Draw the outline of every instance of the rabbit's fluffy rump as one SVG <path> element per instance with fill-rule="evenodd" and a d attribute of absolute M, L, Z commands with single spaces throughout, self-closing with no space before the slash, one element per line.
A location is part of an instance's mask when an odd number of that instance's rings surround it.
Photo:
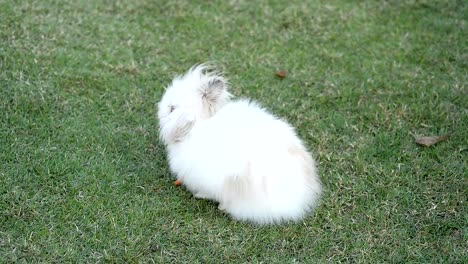
<path fill-rule="evenodd" d="M 185 76 L 177 77 L 169 87 L 158 106 L 158 114 L 160 125 L 160 136 L 167 146 L 170 168 L 176 176 L 196 197 L 209 199 L 219 202 L 219 209 L 224 210 L 236 219 L 249 221 L 260 224 L 268 224 L 300 219 L 315 206 L 320 196 L 321 188 L 314 161 L 291 126 L 270 114 L 255 103 L 245 100 L 231 101 L 226 80 L 215 73 L 207 71 L 204 65 L 192 68 Z"/>

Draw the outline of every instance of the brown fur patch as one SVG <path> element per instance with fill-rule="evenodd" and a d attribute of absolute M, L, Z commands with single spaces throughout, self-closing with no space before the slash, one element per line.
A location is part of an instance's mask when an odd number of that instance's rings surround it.
<path fill-rule="evenodd" d="M 233 199 L 244 199 L 249 193 L 249 186 L 251 186 L 251 181 L 250 176 L 251 170 L 249 162 L 243 174 L 236 177 L 230 177 L 225 180 L 223 187 L 224 191 L 224 195 L 222 203 L 223 203 L 222 207 L 226 207 Z"/>
<path fill-rule="evenodd" d="M 315 175 L 316 173 L 315 167 L 315 163 L 314 161 L 308 152 L 301 146 L 292 146 L 288 148 L 288 152 L 293 156 L 294 156 L 298 157 L 301 161 L 305 175 L 305 179 L 306 183 L 310 186 L 314 186 L 316 183 Z"/>

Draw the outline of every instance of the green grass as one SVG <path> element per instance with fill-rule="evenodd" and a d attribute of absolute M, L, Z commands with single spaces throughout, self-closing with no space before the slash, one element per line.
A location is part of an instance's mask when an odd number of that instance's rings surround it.
<path fill-rule="evenodd" d="M 304 1 L 161 1 L 139 0 L 117 1 L 16 1 L 0 0 L 0 262 L 160 262 L 215 263 L 223 262 L 304 263 L 344 262 L 371 263 L 467 263 L 468 131 L 468 36 L 467 32 L 468 4 L 464 1 L 449 0 L 361 1 L 318 0 Z M 320 207 L 302 222 L 290 225 L 259 227 L 233 221 L 208 201 L 194 199 L 185 189 L 173 187 L 163 145 L 158 140 L 155 104 L 174 75 L 186 71 L 192 64 L 213 60 L 226 72 L 236 96 L 253 98 L 292 124 L 317 158 L 325 192 Z M 429 148 L 416 146 L 414 136 L 443 134 L 452 133 L 449 139 Z M 285 69 L 288 75 L 283 81 L 273 75 L 278 69 Z"/>

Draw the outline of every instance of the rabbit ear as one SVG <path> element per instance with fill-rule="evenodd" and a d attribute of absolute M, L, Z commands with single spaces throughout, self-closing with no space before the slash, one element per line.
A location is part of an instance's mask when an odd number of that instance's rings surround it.
<path fill-rule="evenodd" d="M 170 136 L 171 140 L 174 142 L 181 142 L 190 131 L 194 125 L 196 120 L 192 119 L 188 119 L 182 116 L 177 119 L 177 120 L 173 130 L 171 131 Z"/>
<path fill-rule="evenodd" d="M 202 96 L 204 103 L 208 104 L 209 105 L 216 105 L 223 95 L 223 94 L 227 93 L 227 87 L 226 82 L 223 78 L 216 76 L 211 78 L 210 78 L 207 83 L 202 89 Z"/>

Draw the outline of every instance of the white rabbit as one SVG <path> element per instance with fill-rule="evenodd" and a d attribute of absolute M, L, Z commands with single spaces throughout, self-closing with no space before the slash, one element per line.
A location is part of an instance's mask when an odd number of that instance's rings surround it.
<path fill-rule="evenodd" d="M 272 115 L 255 103 L 245 100 L 231 101 L 226 78 L 208 69 L 206 65 L 199 65 L 191 68 L 185 75 L 176 77 L 166 91 L 158 105 L 158 115 L 160 127 L 160 137 L 167 146 L 170 169 L 182 183 L 198 198 L 205 198 L 219 202 L 219 208 L 226 211 L 235 219 L 248 221 L 259 224 L 270 224 L 301 219 L 317 204 L 321 191 L 321 186 L 314 161 L 291 126 Z"/>

